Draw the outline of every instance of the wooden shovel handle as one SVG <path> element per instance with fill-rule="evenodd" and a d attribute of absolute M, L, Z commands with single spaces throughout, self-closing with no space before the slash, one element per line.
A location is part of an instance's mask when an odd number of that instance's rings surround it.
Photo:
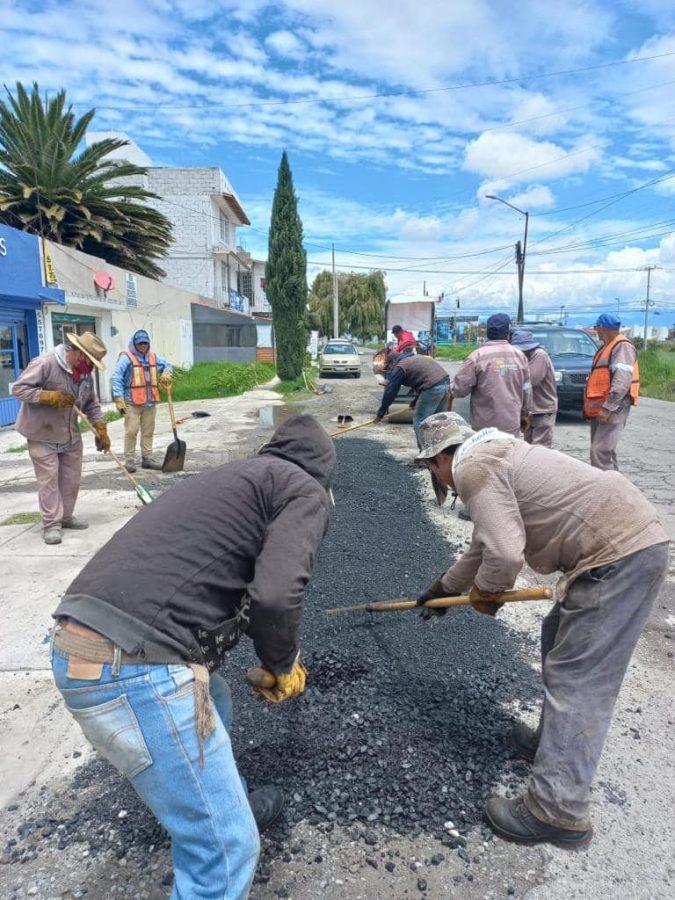
<path fill-rule="evenodd" d="M 170 386 L 165 386 L 166 398 L 168 406 L 171 423 L 173 431 L 175 432 L 177 424 L 178 424 L 176 420 L 175 415 L 172 398 L 172 390 Z"/>
<path fill-rule="evenodd" d="M 140 489 L 140 484 L 126 468 L 124 464 L 112 449 L 110 447 L 106 452 L 110 455 L 125 476 L 131 483 L 137 491 Z M 96 432 L 92 425 L 86 416 L 78 406 L 74 404 L 73 408 L 77 415 L 90 431 L 96 436 Z"/>
<path fill-rule="evenodd" d="M 329 433 L 329 437 L 333 438 L 346 433 L 375 424 L 375 419 L 353 426 L 347 427 L 335 432 Z"/>
<path fill-rule="evenodd" d="M 417 601 L 404 599 L 399 600 L 375 602 L 368 606 L 368 611 L 380 612 L 393 611 L 404 611 L 422 607 L 431 608 L 446 608 L 469 605 L 471 601 L 469 595 L 435 598 L 425 602 L 422 606 L 418 607 Z M 491 598 L 494 602 L 503 603 L 536 600 L 552 599 L 554 593 L 550 588 L 534 587 L 494 594 Z"/>

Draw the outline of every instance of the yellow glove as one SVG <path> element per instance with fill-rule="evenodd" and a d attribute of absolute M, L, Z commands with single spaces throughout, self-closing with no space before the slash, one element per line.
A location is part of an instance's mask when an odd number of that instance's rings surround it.
<path fill-rule="evenodd" d="M 113 397 L 116 409 L 120 412 L 121 415 L 125 415 L 127 411 L 127 406 L 125 400 L 123 396 Z"/>
<path fill-rule="evenodd" d="M 472 607 L 477 611 L 490 616 L 495 616 L 497 611 L 505 604 L 496 599 L 501 595 L 483 591 L 474 584 L 471 588 L 469 596 Z"/>
<path fill-rule="evenodd" d="M 164 370 L 159 377 L 160 384 L 165 388 L 169 388 L 173 385 L 173 380 L 172 373 L 167 370 Z"/>
<path fill-rule="evenodd" d="M 273 688 L 253 687 L 260 698 L 272 703 L 279 703 L 297 697 L 305 691 L 307 671 L 303 664 L 300 662 L 298 657 L 290 673 L 273 676 L 277 679 Z M 271 675 L 267 670 L 263 669 L 263 671 Z"/>
<path fill-rule="evenodd" d="M 100 451 L 107 452 L 111 446 L 111 442 L 107 431 L 107 427 L 105 422 L 103 420 L 92 423 L 94 429 L 96 433 L 95 440 L 96 449 Z"/>
<path fill-rule="evenodd" d="M 65 392 L 56 390 L 41 390 L 39 396 L 39 403 L 45 405 L 57 408 L 66 408 L 74 406 L 75 397 Z"/>

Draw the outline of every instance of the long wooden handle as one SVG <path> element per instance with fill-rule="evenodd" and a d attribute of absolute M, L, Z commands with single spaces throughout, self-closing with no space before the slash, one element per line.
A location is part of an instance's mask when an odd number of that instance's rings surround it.
<path fill-rule="evenodd" d="M 249 683 L 255 687 L 266 688 L 273 688 L 276 684 L 276 677 L 269 671 L 260 667 L 252 667 L 247 670 L 246 674 L 246 678 Z"/>
<path fill-rule="evenodd" d="M 122 472 L 138 492 L 143 490 L 137 480 L 128 471 L 125 466 L 113 450 L 110 448 L 105 452 L 109 453 Z M 92 425 L 84 413 L 75 404 L 73 408 L 79 417 L 85 424 L 90 431 L 96 436 L 96 432 Z"/>
<path fill-rule="evenodd" d="M 172 393 L 170 385 L 165 387 L 166 394 L 166 398 L 168 406 L 172 428 L 174 432 L 174 435 L 177 441 L 176 428 L 177 424 L 175 416 L 173 403 L 172 398 Z"/>
<path fill-rule="evenodd" d="M 326 616 L 341 612 L 361 610 L 369 612 L 383 612 L 406 611 L 423 608 L 445 608 L 468 605 L 471 601 L 469 595 L 460 595 L 432 599 L 419 606 L 416 601 L 405 598 L 391 601 L 377 601 L 367 604 L 325 610 Z M 552 599 L 554 593 L 550 588 L 542 587 L 532 587 L 493 595 L 494 602 L 503 603 L 536 600 Z"/>
<path fill-rule="evenodd" d="M 345 428 L 335 432 L 329 433 L 329 437 L 336 437 L 343 434 L 362 428 L 367 427 L 374 424 L 375 420 L 374 419 L 367 422 Z"/>

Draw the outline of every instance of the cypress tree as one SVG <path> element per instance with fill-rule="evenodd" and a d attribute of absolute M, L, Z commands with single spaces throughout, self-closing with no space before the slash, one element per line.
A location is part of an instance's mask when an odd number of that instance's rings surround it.
<path fill-rule="evenodd" d="M 297 212 L 297 201 L 287 155 L 285 150 L 281 158 L 271 217 L 266 274 L 266 293 L 271 306 L 277 353 L 277 373 L 282 380 L 289 380 L 299 377 L 303 368 L 307 341 L 306 318 L 307 296 L 306 269 L 306 256 L 302 243 L 302 223 Z"/>

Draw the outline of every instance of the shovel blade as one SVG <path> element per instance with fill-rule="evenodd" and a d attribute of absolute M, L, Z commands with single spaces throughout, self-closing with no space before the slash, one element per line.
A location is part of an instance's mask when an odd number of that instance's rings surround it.
<path fill-rule="evenodd" d="M 176 439 L 167 448 L 161 470 L 165 473 L 177 472 L 183 470 L 186 452 L 186 444 L 184 440 Z"/>

